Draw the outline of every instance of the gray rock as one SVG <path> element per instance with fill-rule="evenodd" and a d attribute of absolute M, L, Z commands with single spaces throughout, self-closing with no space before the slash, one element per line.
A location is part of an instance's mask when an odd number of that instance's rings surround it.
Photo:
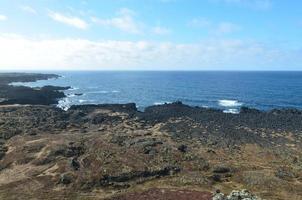
<path fill-rule="evenodd" d="M 80 168 L 80 164 L 78 160 L 76 159 L 78 158 L 73 158 L 71 161 L 70 166 L 71 164 L 71 167 L 75 170 L 79 170 Z"/>
<path fill-rule="evenodd" d="M 252 194 L 247 190 L 235 190 L 233 191 L 227 196 L 227 200 L 259 200 L 261 199 Z"/>
<path fill-rule="evenodd" d="M 229 173 L 231 171 L 230 167 L 222 165 L 217 165 L 219 166 L 215 166 L 213 170 L 214 173 Z"/>
<path fill-rule="evenodd" d="M 226 198 L 224 194 L 219 191 L 221 190 L 217 190 L 213 196 L 213 198 L 211 199 L 216 200 L 226 200 Z"/>
<path fill-rule="evenodd" d="M 67 185 L 71 183 L 73 179 L 73 178 L 72 174 L 68 173 L 63 173 L 65 174 L 61 174 L 60 177 L 59 183 L 62 184 Z"/>
<path fill-rule="evenodd" d="M 216 191 L 214 194 L 212 199 L 215 200 L 261 200 L 260 198 L 254 195 L 247 190 L 243 189 L 244 190 L 234 190 L 227 196 L 226 196 L 222 193 L 220 191 Z"/>

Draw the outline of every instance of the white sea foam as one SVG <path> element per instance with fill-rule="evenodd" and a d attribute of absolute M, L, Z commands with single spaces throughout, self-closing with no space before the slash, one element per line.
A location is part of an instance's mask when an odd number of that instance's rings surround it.
<path fill-rule="evenodd" d="M 220 106 L 227 107 L 238 107 L 243 105 L 244 104 L 236 100 L 219 100 L 218 103 Z"/>
<path fill-rule="evenodd" d="M 3 102 L 7 100 L 8 99 L 2 98 L 0 98 L 0 102 Z"/>
<path fill-rule="evenodd" d="M 77 95 L 73 94 L 69 94 L 66 96 L 71 97 L 75 97 Z"/>
<path fill-rule="evenodd" d="M 66 111 L 71 107 L 71 103 L 69 99 L 68 98 L 64 98 L 60 100 L 59 101 L 57 107 L 58 107 Z"/>
<path fill-rule="evenodd" d="M 154 102 L 154 105 L 159 105 L 170 104 L 172 102 Z"/>
<path fill-rule="evenodd" d="M 76 87 L 72 87 L 69 89 L 67 89 L 71 91 L 78 90 L 80 89 Z"/>
<path fill-rule="evenodd" d="M 106 94 L 110 92 L 108 91 L 103 90 L 99 91 L 94 91 L 88 93 L 95 94 Z"/>
<path fill-rule="evenodd" d="M 79 103 L 84 103 L 89 101 L 87 100 L 85 100 L 81 99 L 80 98 Z"/>
<path fill-rule="evenodd" d="M 237 109 L 229 109 L 222 111 L 225 113 L 235 114 L 239 114 L 239 110 Z"/>
<path fill-rule="evenodd" d="M 121 92 L 117 90 L 113 90 L 112 93 L 118 93 Z"/>

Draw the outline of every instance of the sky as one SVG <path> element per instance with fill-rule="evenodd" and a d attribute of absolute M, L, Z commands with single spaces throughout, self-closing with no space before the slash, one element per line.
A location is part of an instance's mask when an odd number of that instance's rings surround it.
<path fill-rule="evenodd" d="M 0 70 L 302 70 L 302 1 L 298 0 L 157 0 L 0 0 Z"/>

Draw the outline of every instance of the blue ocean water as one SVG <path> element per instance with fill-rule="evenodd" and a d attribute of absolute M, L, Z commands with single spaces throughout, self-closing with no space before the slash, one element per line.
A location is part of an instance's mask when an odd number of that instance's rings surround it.
<path fill-rule="evenodd" d="M 266 110 L 277 108 L 297 108 L 302 109 L 302 72 L 225 72 L 203 71 L 160 71 L 145 72 L 141 71 L 121 72 L 114 71 L 82 72 L 51 72 L 62 76 L 62 78 L 21 84 L 33 87 L 46 85 L 71 86 L 73 89 L 66 91 L 67 97 L 61 100 L 59 106 L 67 109 L 70 105 L 77 104 L 123 103 L 135 102 L 139 109 L 143 110 L 146 106 L 168 102 L 181 101 L 186 104 L 197 106 L 220 108 L 227 112 L 236 113 L 241 106 L 246 106 Z M 77 93 L 84 94 L 80 96 L 75 95 Z"/>

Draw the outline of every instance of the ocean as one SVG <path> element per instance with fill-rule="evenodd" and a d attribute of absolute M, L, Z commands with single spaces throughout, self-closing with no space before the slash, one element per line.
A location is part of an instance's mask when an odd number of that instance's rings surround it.
<path fill-rule="evenodd" d="M 85 104 L 124 103 L 133 102 L 137 104 L 138 109 L 142 110 L 147 106 L 180 101 L 188 105 L 223 109 L 226 113 L 238 113 L 241 106 L 245 106 L 264 110 L 268 110 L 276 108 L 295 108 L 302 109 L 302 72 L 238 72 L 234 71 L 230 72 L 208 71 L 96 71 L 72 71 L 65 72 L 50 72 L 63 76 L 58 79 L 44 80 L 31 83 L 13 83 L 16 85 L 24 85 L 32 87 L 48 85 L 65 86 L 72 86 L 70 90 L 65 91 L 67 97 L 59 102 L 59 107 L 66 109 L 72 105 Z"/>

